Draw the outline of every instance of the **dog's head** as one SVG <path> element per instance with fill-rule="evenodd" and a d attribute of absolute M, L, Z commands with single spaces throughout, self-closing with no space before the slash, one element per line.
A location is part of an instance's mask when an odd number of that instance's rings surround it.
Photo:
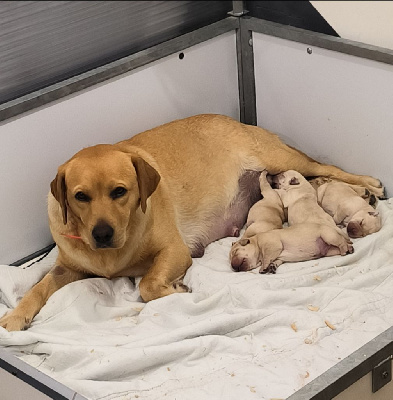
<path fill-rule="evenodd" d="M 105 248 L 122 248 L 127 238 L 127 229 L 132 223 L 138 213 L 146 213 L 148 199 L 156 189 L 160 179 L 158 172 L 147 162 L 139 156 L 123 152 L 110 145 L 98 145 L 84 149 L 79 152 L 67 162 L 59 167 L 57 175 L 51 183 L 51 192 L 60 205 L 64 225 L 70 219 L 77 226 L 78 232 L 82 238 L 93 250 Z"/>
<path fill-rule="evenodd" d="M 242 271 L 248 271 L 258 267 L 261 265 L 259 248 L 257 243 L 255 237 L 245 238 L 233 243 L 230 252 L 230 258 L 232 269 L 237 272 Z"/>
<path fill-rule="evenodd" d="M 278 192 L 283 204 L 284 208 L 287 208 L 294 201 L 300 197 L 311 194 L 312 196 L 316 195 L 316 192 L 311 185 L 299 172 L 292 170 L 288 170 L 277 175 L 273 177 L 274 187 Z"/>
<path fill-rule="evenodd" d="M 298 172 L 293 170 L 289 170 L 274 176 L 272 179 L 274 187 L 274 188 L 279 189 L 288 190 L 294 187 L 298 187 L 300 185 L 308 185 L 308 183 L 306 179 Z"/>
<path fill-rule="evenodd" d="M 376 211 L 371 211 L 361 210 L 354 214 L 351 220 L 347 226 L 347 231 L 348 235 L 352 238 L 358 238 L 363 237 L 376 232 L 380 230 L 382 224 L 380 214 Z"/>

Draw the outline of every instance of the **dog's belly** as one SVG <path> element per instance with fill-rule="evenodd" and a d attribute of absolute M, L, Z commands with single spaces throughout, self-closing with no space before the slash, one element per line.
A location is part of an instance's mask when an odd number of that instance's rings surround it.
<path fill-rule="evenodd" d="M 209 218 L 206 231 L 195 238 L 192 243 L 188 243 L 190 248 L 192 257 L 202 257 L 206 246 L 216 240 L 230 236 L 239 236 L 239 232 L 246 222 L 248 213 L 253 204 L 254 204 L 262 198 L 260 190 L 259 181 L 260 171 L 254 171 L 248 170 L 238 179 L 238 190 L 228 208 L 214 212 Z"/>

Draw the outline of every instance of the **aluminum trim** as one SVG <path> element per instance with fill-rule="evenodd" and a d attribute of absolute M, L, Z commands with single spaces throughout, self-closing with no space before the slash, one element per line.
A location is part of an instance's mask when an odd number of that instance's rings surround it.
<path fill-rule="evenodd" d="M 363 43 L 314 32 L 290 26 L 287 26 L 253 17 L 244 17 L 244 21 L 248 29 L 254 32 L 302 43 L 354 56 L 393 65 L 393 50 L 368 44 Z"/>
<path fill-rule="evenodd" d="M 393 326 L 373 339 L 318 377 L 290 396 L 287 400 L 325 400 L 332 399 L 368 373 L 377 365 L 393 353 Z"/>
<path fill-rule="evenodd" d="M 0 348 L 0 368 L 8 372 L 51 398 L 57 400 L 70 400 L 74 399 L 77 394 L 79 400 L 87 400 L 86 398 L 48 376 L 14 356 L 8 353 L 4 350 Z"/>

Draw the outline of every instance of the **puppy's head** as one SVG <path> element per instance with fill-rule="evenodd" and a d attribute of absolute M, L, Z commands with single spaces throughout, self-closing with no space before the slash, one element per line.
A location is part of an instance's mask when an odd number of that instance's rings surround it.
<path fill-rule="evenodd" d="M 258 246 L 255 237 L 245 239 L 241 239 L 238 241 L 233 243 L 230 252 L 230 259 L 232 268 L 235 272 L 244 271 L 248 271 L 258 267 L 262 264 L 259 259 L 260 254 Z"/>
<path fill-rule="evenodd" d="M 378 211 L 372 211 L 360 210 L 359 212 L 355 213 L 350 221 L 347 226 L 347 231 L 348 235 L 352 238 L 358 238 L 363 237 L 376 232 L 380 230 L 382 225 L 381 218 Z"/>
<path fill-rule="evenodd" d="M 81 237 L 93 250 L 107 248 L 121 248 L 126 241 L 128 228 L 136 221 L 137 214 L 146 213 L 148 199 L 154 192 L 160 180 L 158 172 L 141 157 L 122 152 L 109 145 L 98 145 L 81 150 L 67 162 L 59 167 L 57 176 L 51 183 L 51 193 L 60 204 L 64 225 L 70 219 L 72 224 L 76 226 Z"/>
<path fill-rule="evenodd" d="M 272 180 L 273 180 L 274 188 L 279 189 L 288 190 L 294 187 L 298 187 L 300 185 L 307 185 L 309 184 L 305 178 L 298 172 L 293 170 L 289 170 L 274 176 Z"/>

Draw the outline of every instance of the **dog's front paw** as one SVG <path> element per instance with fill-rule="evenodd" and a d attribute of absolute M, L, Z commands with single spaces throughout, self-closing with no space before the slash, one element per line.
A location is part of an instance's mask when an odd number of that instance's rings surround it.
<path fill-rule="evenodd" d="M 191 293 L 191 289 L 182 282 L 180 281 L 173 283 L 172 286 L 175 291 L 175 293 Z"/>
<path fill-rule="evenodd" d="M 277 269 L 277 265 L 275 263 L 271 262 L 268 266 L 268 267 L 259 271 L 260 274 L 275 274 Z"/>
<path fill-rule="evenodd" d="M 350 254 L 354 253 L 354 249 L 352 245 L 353 244 L 348 244 L 348 249 L 346 253 L 346 254 Z"/>
<path fill-rule="evenodd" d="M 30 325 L 31 321 L 32 320 L 28 318 L 11 312 L 7 314 L 0 319 L 0 326 L 4 328 L 9 331 L 19 331 L 27 329 Z"/>

